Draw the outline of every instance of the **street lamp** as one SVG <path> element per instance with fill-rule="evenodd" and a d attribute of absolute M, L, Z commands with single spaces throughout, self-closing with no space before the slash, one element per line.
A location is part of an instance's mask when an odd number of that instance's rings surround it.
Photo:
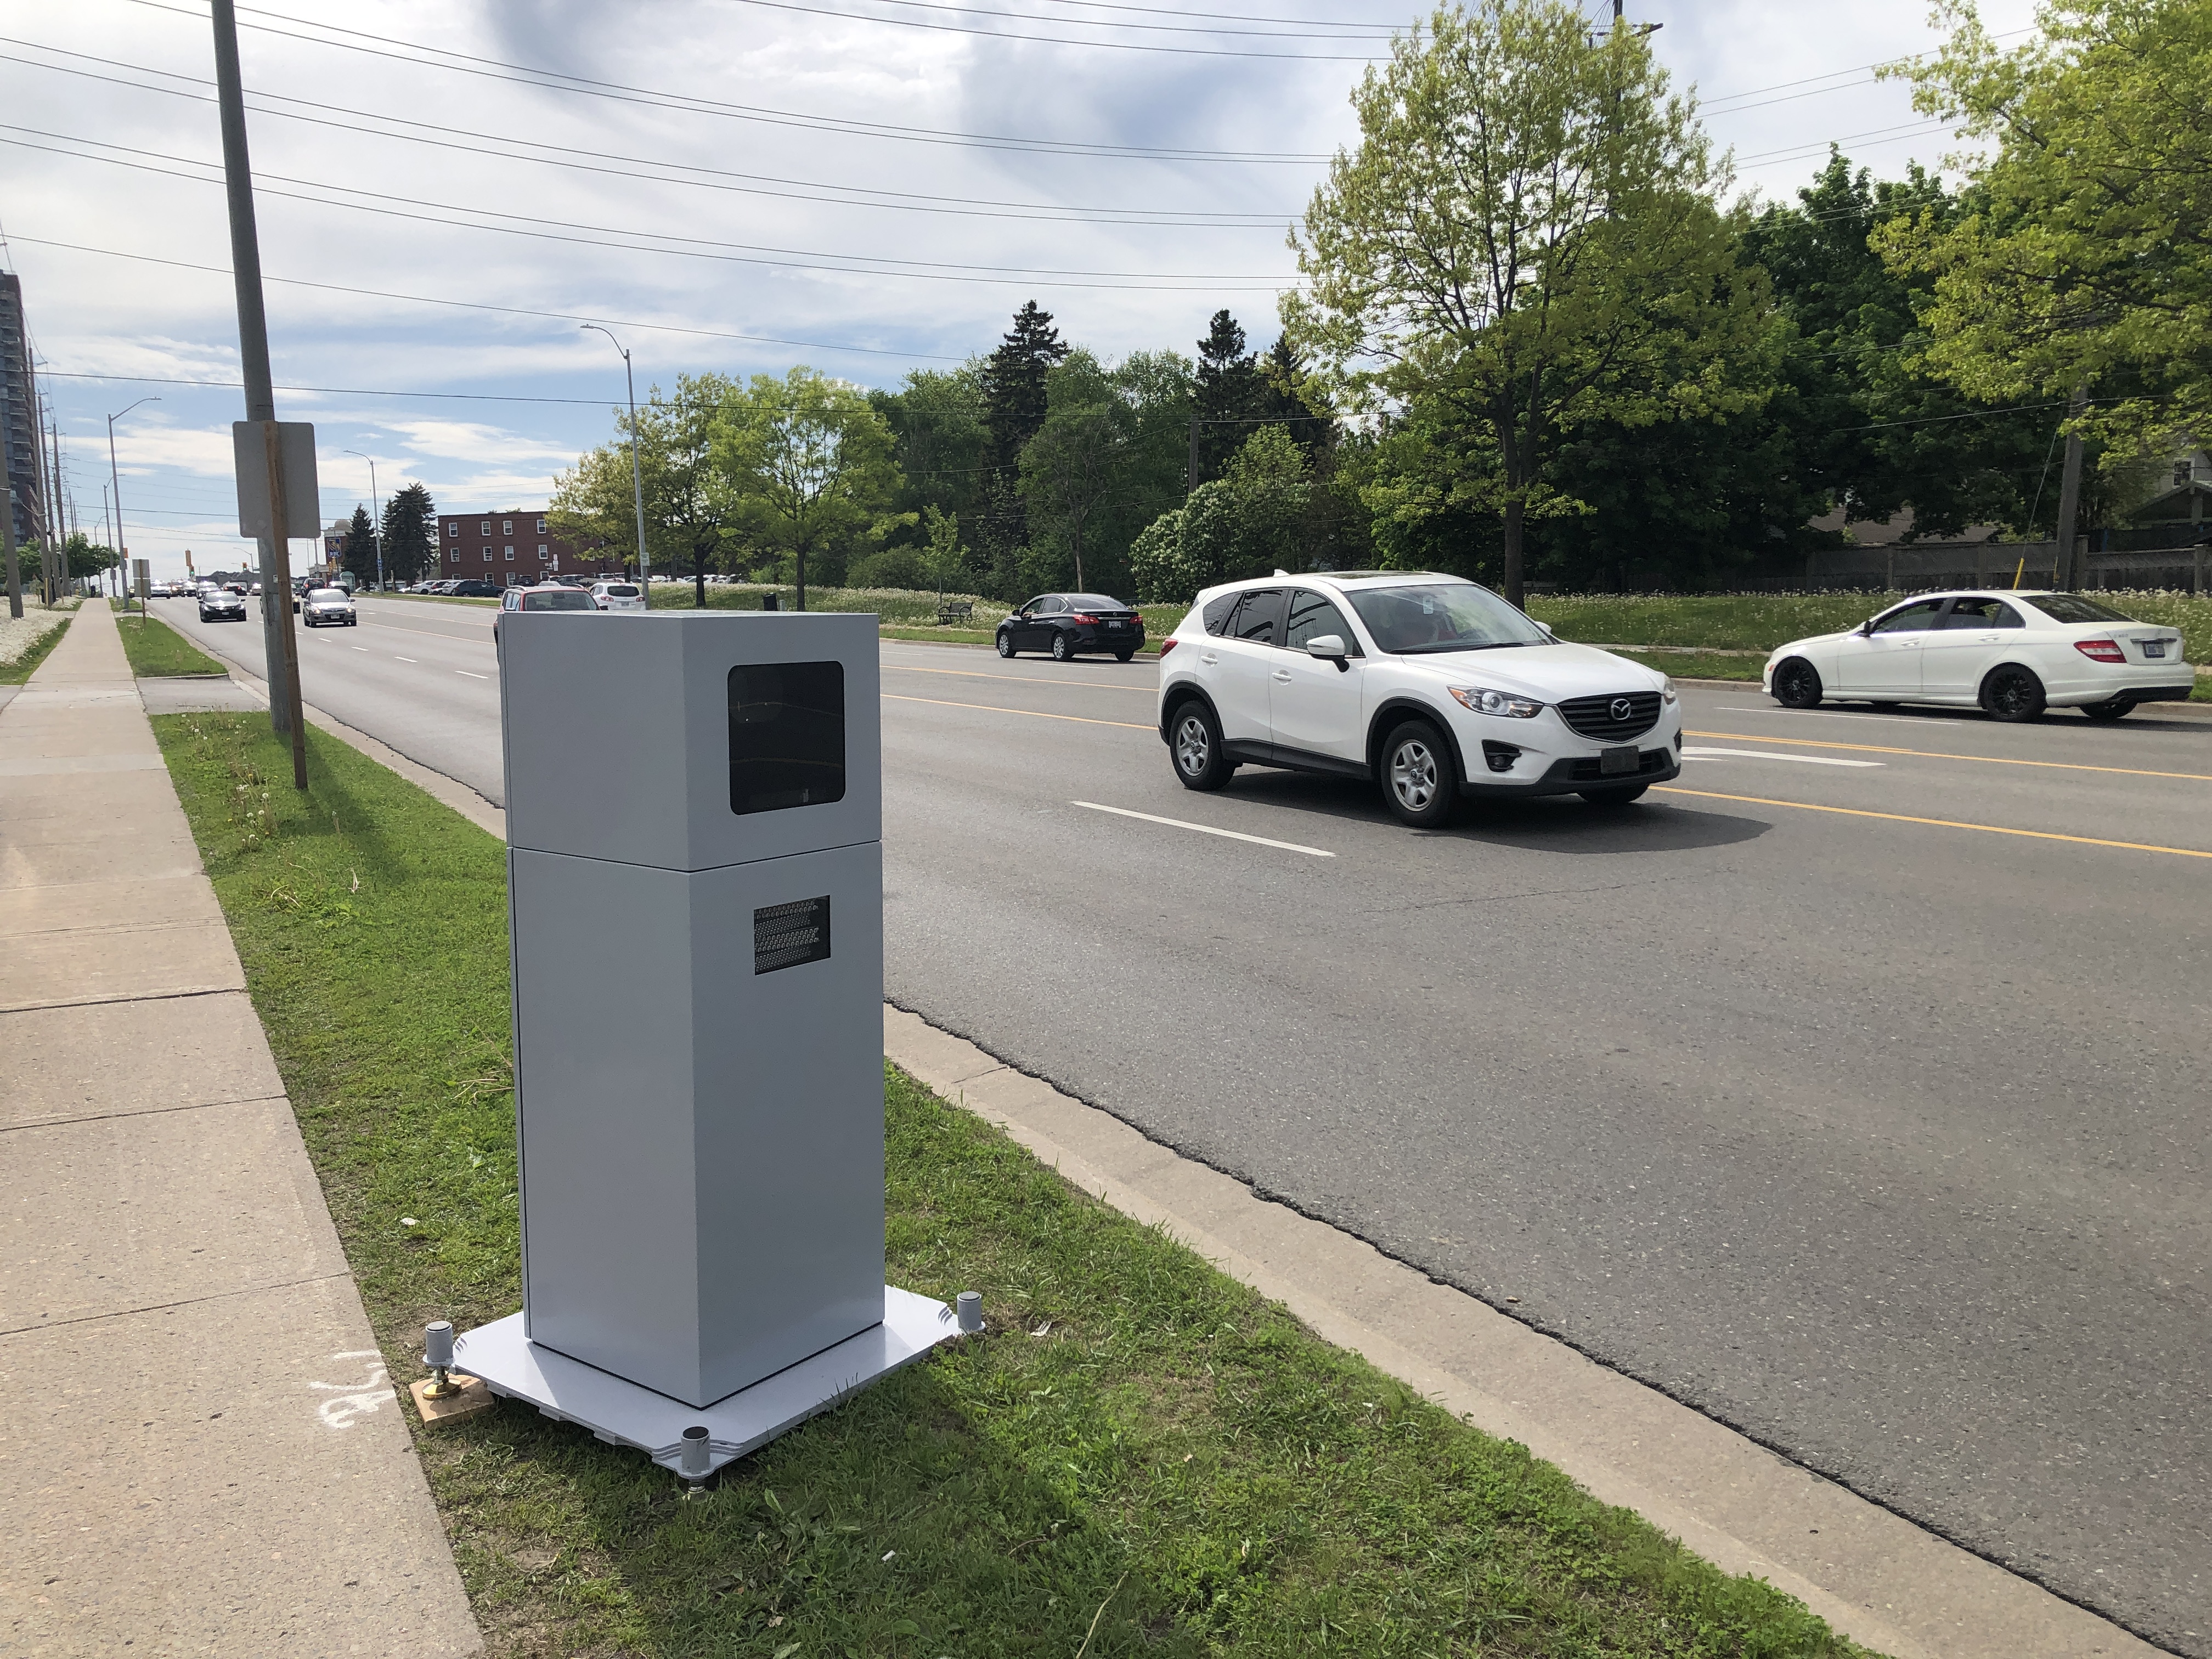
<path fill-rule="evenodd" d="M 161 400 L 157 395 L 143 398 L 124 410 L 106 416 L 109 446 L 111 453 L 111 477 L 118 540 L 118 557 L 123 570 L 123 583 L 126 612 L 130 608 L 130 574 L 125 549 L 120 544 L 123 534 L 123 511 L 120 501 L 119 471 L 117 465 L 114 440 L 115 422 L 146 402 Z"/>
<path fill-rule="evenodd" d="M 649 556 L 647 549 L 642 498 L 641 477 L 631 354 L 604 325 L 587 324 L 581 325 L 583 330 L 599 331 L 606 335 L 623 357 L 629 399 L 630 446 L 632 453 L 640 582 L 648 611 L 651 605 L 649 580 Z"/>
<path fill-rule="evenodd" d="M 381 551 L 380 529 L 381 524 L 381 502 L 378 495 L 374 461 L 362 452 L 346 451 L 343 453 L 364 459 L 369 465 L 372 483 L 372 500 L 377 503 L 372 526 L 373 539 L 377 565 L 377 592 L 382 592 L 385 582 L 384 564 Z"/>

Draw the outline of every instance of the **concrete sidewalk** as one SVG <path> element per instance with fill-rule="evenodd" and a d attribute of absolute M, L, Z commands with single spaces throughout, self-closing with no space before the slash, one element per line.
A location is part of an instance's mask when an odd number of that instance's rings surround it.
<path fill-rule="evenodd" d="M 0 1541 L 0 1654 L 111 1654 L 462 1655 L 482 1648 L 447 1544 L 207 878 L 125 660 L 111 612 L 93 601 L 0 720 L 0 1495 L 10 1520 Z"/>

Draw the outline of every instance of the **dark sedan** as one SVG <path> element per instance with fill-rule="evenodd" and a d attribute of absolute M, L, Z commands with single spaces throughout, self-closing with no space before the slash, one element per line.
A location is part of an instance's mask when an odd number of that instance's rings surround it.
<path fill-rule="evenodd" d="M 1127 663 L 1145 643 L 1142 615 L 1116 599 L 1091 593 L 1038 595 L 1002 622 L 996 631 L 996 647 L 1001 657 L 1011 658 L 1024 651 L 1042 651 L 1063 662 L 1081 654 L 1110 653 L 1119 660 Z"/>
<path fill-rule="evenodd" d="M 202 622 L 228 620 L 246 621 L 245 600 L 236 593 L 221 587 L 202 589 L 198 596 L 198 616 Z"/>
<path fill-rule="evenodd" d="M 505 590 L 491 583 L 476 580 L 463 580 L 453 583 L 446 591 L 449 596 L 461 597 L 501 598 Z"/>

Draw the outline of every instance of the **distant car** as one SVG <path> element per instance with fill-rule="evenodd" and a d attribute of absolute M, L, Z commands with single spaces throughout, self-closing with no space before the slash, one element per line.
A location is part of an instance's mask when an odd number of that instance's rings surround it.
<path fill-rule="evenodd" d="M 471 579 L 453 582 L 447 590 L 449 596 L 459 597 L 499 598 L 505 590 L 489 582 Z"/>
<path fill-rule="evenodd" d="M 1883 709 L 1907 702 L 1980 708 L 1995 719 L 2008 722 L 2034 721 L 2049 708 L 2074 707 L 2095 721 L 2120 720 L 2142 702 L 2186 700 L 2195 685 L 2196 670 L 2184 659 L 2181 631 L 2172 625 L 2139 623 L 2100 602 L 2074 593 L 2005 590 L 1924 594 L 1888 609 L 1851 630 L 1792 641 L 1772 653 L 1763 674 L 1767 692 L 1785 707 L 1808 709 L 1830 700 L 1866 701 Z"/>
<path fill-rule="evenodd" d="M 244 622 L 246 618 L 246 602 L 239 593 L 227 588 L 211 586 L 202 591 L 198 597 L 198 617 L 203 622 L 232 620 Z"/>
<path fill-rule="evenodd" d="M 590 592 L 599 610 L 608 611 L 643 611 L 647 608 L 642 591 L 635 583 L 616 580 L 601 580 L 592 584 Z"/>
<path fill-rule="evenodd" d="M 503 593 L 500 614 L 495 620 L 495 639 L 507 614 L 517 611 L 571 611 L 597 614 L 601 610 L 591 594 L 580 589 L 551 583 L 526 587 L 511 587 Z"/>
<path fill-rule="evenodd" d="M 1111 653 L 1119 661 L 1128 662 L 1145 641 L 1143 620 L 1139 611 L 1109 596 L 1088 593 L 1038 595 L 999 624 L 995 641 L 1000 656 L 1012 659 L 1024 650 L 1047 651 L 1055 660 L 1066 661 L 1083 653 Z"/>
<path fill-rule="evenodd" d="M 332 624 L 351 626 L 358 624 L 358 616 L 353 599 L 343 589 L 336 587 L 319 587 L 309 589 L 304 597 L 303 623 L 309 628 Z"/>
<path fill-rule="evenodd" d="M 251 584 L 249 597 L 259 597 L 263 592 L 262 585 L 258 581 Z"/>
<path fill-rule="evenodd" d="M 246 587 L 245 584 L 237 582 L 224 584 L 226 591 L 234 595 L 243 597 L 246 595 Z"/>

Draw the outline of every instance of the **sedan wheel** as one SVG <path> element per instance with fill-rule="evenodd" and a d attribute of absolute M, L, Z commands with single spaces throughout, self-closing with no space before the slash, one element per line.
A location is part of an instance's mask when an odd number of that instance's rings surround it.
<path fill-rule="evenodd" d="M 1011 635 L 1002 629 L 996 637 L 996 647 L 999 655 L 1005 659 L 1012 659 L 1017 654 Z"/>
<path fill-rule="evenodd" d="M 1457 781 L 1450 754 L 1438 732 L 1425 721 L 1410 721 L 1394 730 L 1383 746 L 1383 786 L 1386 800 L 1400 820 L 1412 826 L 1426 829 L 1441 828 L 1448 822 L 1455 800 Z"/>
<path fill-rule="evenodd" d="M 1823 690 L 1820 676 L 1811 665 L 1799 659 L 1792 659 L 1778 666 L 1772 677 L 1771 695 L 1785 708 L 1803 709 L 1816 707 L 1821 700 Z"/>
<path fill-rule="evenodd" d="M 2017 665 L 2005 665 L 1993 672 L 1984 682 L 1980 696 L 1981 707 L 1996 720 L 2011 723 L 2032 722 L 2040 718 L 2045 708 L 2045 690 L 2039 679 L 2029 671 Z"/>
<path fill-rule="evenodd" d="M 2136 706 L 2134 702 L 2124 700 L 2114 700 L 2081 706 L 2081 713 L 2092 720 L 2101 722 L 2110 722 L 2126 717 Z"/>
<path fill-rule="evenodd" d="M 1055 632 L 1051 647 L 1051 656 L 1056 661 L 1066 662 L 1073 656 L 1069 636 L 1065 632 Z"/>
<path fill-rule="evenodd" d="M 1192 700 L 1180 705 L 1170 718 L 1170 750 L 1178 778 L 1186 788 L 1200 791 L 1213 791 L 1224 786 L 1234 769 L 1225 755 L 1218 726 L 1204 703 Z"/>

